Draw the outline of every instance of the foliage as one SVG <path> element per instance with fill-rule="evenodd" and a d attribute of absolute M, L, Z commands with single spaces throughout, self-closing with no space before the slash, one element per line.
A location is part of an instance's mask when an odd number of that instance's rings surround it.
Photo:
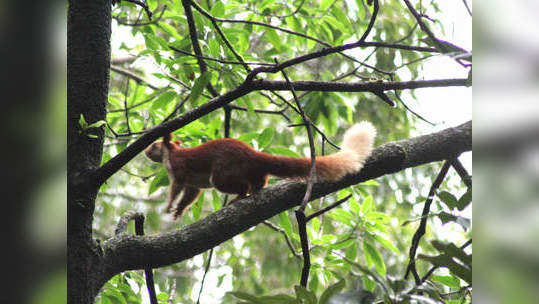
<path fill-rule="evenodd" d="M 460 249 L 454 243 L 464 243 L 471 235 L 469 214 L 472 189 L 467 190 L 453 172 L 440 189 L 430 213 L 426 236 L 420 243 L 421 260 L 417 260 L 418 273 L 426 274 L 432 265 L 438 268 L 421 286 L 403 278 L 408 261 L 408 249 L 428 190 L 439 164 L 398 173 L 345 189 L 309 205 L 307 215 L 350 194 L 351 198 L 345 204 L 310 222 L 307 228 L 311 249 L 311 276 L 307 288 L 298 286 L 302 264 L 297 226 L 293 214 L 285 212 L 269 220 L 279 231 L 260 225 L 216 247 L 202 299 L 204 303 L 338 303 L 339 298 L 354 296 L 361 298 L 361 303 L 372 303 L 376 300 L 404 303 L 432 303 L 444 299 L 446 304 L 471 301 L 468 288 L 471 271 L 470 248 Z M 238 86 L 253 67 L 229 62 L 274 63 L 274 58 L 283 61 L 324 48 L 358 40 L 365 30 L 372 14 L 372 8 L 363 1 L 302 0 L 290 1 L 267 0 L 263 1 L 193 1 L 198 40 L 203 56 L 217 60 L 205 60 L 207 71 L 201 71 L 197 57 L 174 51 L 171 46 L 189 54 L 195 54 L 182 1 L 146 0 L 154 18 L 149 23 L 140 7 L 125 0 L 113 8 L 113 65 L 130 70 L 138 79 L 113 70 L 107 108 L 106 144 L 102 160 L 106 162 L 148 129 L 199 106 L 212 98 L 210 86 L 220 95 Z M 214 190 L 206 191 L 183 218 L 174 223 L 163 211 L 168 181 L 166 173 L 158 164 L 148 162 L 141 154 L 102 186 L 95 213 L 94 232 L 99 239 L 112 235 L 117 218 L 128 210 L 138 210 L 146 215 L 147 234 L 169 231 L 187 225 L 221 208 L 227 198 Z M 418 119 L 402 105 L 392 109 L 372 93 L 316 92 L 299 93 L 304 111 L 322 133 L 337 144 L 347 126 L 359 120 L 370 120 L 379 130 L 378 144 L 410 136 Z M 307 137 L 303 127 L 290 128 L 286 125 L 301 123 L 301 118 L 283 100 L 294 103 L 290 93 L 265 92 L 249 94 L 232 103 L 231 135 L 265 152 L 296 157 L 309 154 Z M 437 54 L 390 48 L 363 48 L 319 58 L 285 70 L 291 80 L 348 81 L 394 81 L 419 79 L 423 70 Z M 383 1 L 369 41 L 396 42 L 405 45 L 425 45 L 425 37 L 399 0 Z M 154 270 L 160 302 L 166 302 L 171 293 L 169 280 L 176 279 L 175 302 L 192 302 L 197 295 L 208 254 L 204 253 L 190 261 Z M 98 299 L 99 303 L 140 303 L 145 282 L 137 272 L 126 272 L 107 282 Z M 223 111 L 217 111 L 205 116 L 174 132 L 184 146 L 195 146 L 212 139 L 223 137 Z M 434 0 L 421 6 L 433 20 L 430 26 L 438 32 L 443 31 L 442 25 L 435 17 L 440 13 Z M 332 154 L 336 150 L 316 134 L 317 154 Z M 407 94 L 388 92 L 389 99 L 396 100 L 414 98 L 414 91 Z M 82 129 L 101 127 L 101 123 L 90 125 L 81 118 Z M 281 74 L 266 73 L 263 79 L 281 79 Z M 134 56 L 123 63 L 114 61 L 127 55 Z M 241 23 L 225 21 L 231 19 L 249 21 Z M 451 238 L 445 236 L 451 230 Z M 291 240 L 288 246 L 285 236 Z"/>

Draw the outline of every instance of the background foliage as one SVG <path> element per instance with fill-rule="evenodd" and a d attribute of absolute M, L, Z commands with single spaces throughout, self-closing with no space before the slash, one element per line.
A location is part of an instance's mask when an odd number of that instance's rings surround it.
<path fill-rule="evenodd" d="M 297 287 L 302 265 L 297 227 L 293 214 L 288 211 L 270 219 L 271 226 L 260 225 L 216 247 L 201 298 L 201 303 L 284 303 L 300 297 L 304 303 L 326 303 L 330 293 L 341 293 L 342 297 L 358 295 L 368 303 L 375 301 L 471 303 L 468 256 L 462 256 L 457 266 L 449 267 L 454 257 L 464 252 L 459 249 L 471 236 L 469 203 L 472 195 L 453 171 L 439 189 L 429 216 L 426 234 L 419 244 L 423 260 L 417 260 L 418 273 L 425 274 L 434 266 L 439 266 L 420 287 L 410 279 L 404 280 L 412 236 L 417 228 L 423 204 L 441 164 L 410 169 L 347 189 L 310 204 L 307 214 L 350 194 L 352 198 L 342 206 L 309 223 L 308 228 L 312 262 L 311 275 L 307 291 Z M 171 47 L 193 54 L 182 1 L 146 1 L 154 16 L 150 22 L 140 6 L 124 1 L 114 7 L 113 57 L 106 132 L 107 136 L 103 162 L 108 160 L 149 128 L 206 102 L 212 97 L 205 87 L 209 83 L 221 94 L 238 86 L 249 72 L 244 65 L 206 60 L 208 71 L 201 74 L 196 57 L 173 51 Z M 193 11 L 203 56 L 230 62 L 235 61 L 273 63 L 275 58 L 282 61 L 327 47 L 359 40 L 371 18 L 372 8 L 361 0 L 353 1 L 207 1 L 193 2 L 200 9 Z M 172 230 L 191 223 L 222 207 L 225 197 L 214 190 L 205 192 L 186 215 L 175 223 L 163 212 L 168 180 L 164 171 L 159 165 L 150 162 L 140 154 L 102 187 L 96 206 L 94 230 L 97 239 L 111 236 L 119 215 L 129 210 L 137 210 L 146 214 L 146 234 Z M 425 126 L 421 119 L 406 109 L 403 102 L 415 104 L 415 95 L 413 91 L 401 97 L 392 92 L 387 95 L 399 103 L 393 109 L 371 93 L 309 92 L 300 99 L 308 116 L 329 139 L 338 144 L 346 127 L 357 121 L 369 120 L 378 128 L 377 144 L 408 137 L 419 132 L 416 126 Z M 433 69 L 442 55 L 386 48 L 365 48 L 319 58 L 286 70 L 292 81 L 307 80 L 378 81 L 423 79 L 424 70 Z M 276 94 L 250 94 L 232 103 L 231 137 L 239 138 L 259 150 L 281 155 L 304 156 L 309 154 L 307 137 L 304 128 L 287 126 L 301 122 L 301 117 L 289 108 L 283 100 L 292 100 L 289 92 Z M 172 296 L 177 303 L 189 303 L 197 299 L 208 253 L 186 262 L 154 270 L 160 300 L 165 302 Z M 424 35 L 402 2 L 390 0 L 380 2 L 381 8 L 369 40 L 425 46 Z M 107 283 L 98 299 L 99 303 L 137 303 L 147 300 L 142 273 L 134 271 L 119 275 Z M 216 111 L 175 132 L 185 146 L 195 146 L 211 139 L 223 137 L 223 111 Z M 422 1 L 416 6 L 429 17 L 429 26 L 438 33 L 445 34 L 444 25 L 438 19 L 444 12 L 439 10 L 436 1 Z M 317 153 L 332 153 L 336 150 L 316 135 Z M 281 74 L 265 74 L 266 79 L 281 79 Z M 454 3 L 462 7 L 462 15 L 469 18 L 462 3 Z M 231 20 L 245 20 L 251 23 L 228 22 Z M 462 69 L 458 76 L 467 75 L 467 69 Z M 459 266 L 465 266 L 465 273 L 459 272 Z M 292 241 L 289 247 L 285 241 L 285 236 Z M 270 24 L 273 28 L 255 23 Z M 207 18 L 206 13 L 218 19 Z"/>

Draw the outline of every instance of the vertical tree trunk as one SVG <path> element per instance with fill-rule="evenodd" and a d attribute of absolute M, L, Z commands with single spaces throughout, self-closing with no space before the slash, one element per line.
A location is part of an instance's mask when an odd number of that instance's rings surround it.
<path fill-rule="evenodd" d="M 68 303 L 92 303 L 104 280 L 100 247 L 92 239 L 92 221 L 98 186 L 87 177 L 89 172 L 100 165 L 103 146 L 103 129 L 92 129 L 89 133 L 97 135 L 97 139 L 88 137 L 81 129 L 78 122 L 82 113 L 86 122 L 91 123 L 105 119 L 109 79 L 110 55 L 110 38 L 111 4 L 110 0 L 69 0 L 67 32 L 67 96 L 68 100 L 67 123 L 68 162 L 67 167 L 68 191 L 68 231 L 67 235 L 68 279 Z"/>

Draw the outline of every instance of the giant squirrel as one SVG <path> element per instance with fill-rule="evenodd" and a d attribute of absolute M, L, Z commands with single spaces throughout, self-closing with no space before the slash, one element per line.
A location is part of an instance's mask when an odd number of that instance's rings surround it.
<path fill-rule="evenodd" d="M 238 195 L 232 202 L 257 192 L 265 186 L 269 175 L 285 178 L 309 178 L 311 158 L 299 158 L 273 155 L 255 150 L 250 146 L 239 140 L 228 138 L 212 140 L 194 148 L 182 148 L 179 139 L 171 143 L 171 135 L 167 134 L 162 141 L 157 141 L 151 144 L 145 151 L 146 156 L 153 161 L 163 163 L 168 173 L 170 181 L 170 188 L 166 212 L 174 212 L 174 220 L 181 216 L 197 198 L 203 188 L 215 188 L 221 192 Z M 316 157 L 316 180 L 336 181 L 348 174 L 360 171 L 365 161 L 372 152 L 376 131 L 375 127 L 366 120 L 349 128 L 345 133 L 340 151 L 330 155 Z M 176 201 L 175 210 L 170 210 Z"/>

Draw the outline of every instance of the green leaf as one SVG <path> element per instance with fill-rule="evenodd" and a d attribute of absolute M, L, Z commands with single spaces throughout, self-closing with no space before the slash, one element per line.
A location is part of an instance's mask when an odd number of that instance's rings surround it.
<path fill-rule="evenodd" d="M 259 134 L 257 133 L 243 133 L 238 139 L 248 144 L 251 144 L 252 140 L 259 137 Z"/>
<path fill-rule="evenodd" d="M 286 212 L 281 212 L 278 216 L 282 226 L 286 233 L 286 234 L 291 235 L 292 233 L 292 225 L 290 220 Z"/>
<path fill-rule="evenodd" d="M 380 212 L 372 211 L 365 214 L 364 217 L 366 220 L 384 224 L 385 223 L 389 222 L 390 218 L 386 215 Z"/>
<path fill-rule="evenodd" d="M 312 219 L 311 222 L 313 232 L 318 233 L 318 232 L 320 228 L 320 223 L 319 219 L 315 217 L 315 218 Z"/>
<path fill-rule="evenodd" d="M 472 263 L 472 259 L 471 255 L 467 254 L 464 250 L 456 246 L 455 244 L 451 243 L 446 243 L 435 240 L 430 243 L 438 250 L 438 251 L 443 252 L 451 256 L 451 257 L 456 258 L 466 265 L 470 267 L 471 267 Z"/>
<path fill-rule="evenodd" d="M 261 148 L 263 148 L 269 145 L 273 139 L 274 133 L 275 132 L 273 128 L 267 128 L 262 131 L 258 138 L 258 142 Z"/>
<path fill-rule="evenodd" d="M 365 290 L 372 292 L 376 286 L 375 282 L 366 275 L 364 275 L 363 277 L 362 275 L 363 286 Z"/>
<path fill-rule="evenodd" d="M 470 69 L 468 73 L 468 75 L 465 85 L 468 87 L 472 86 L 473 82 L 473 76 L 472 69 Z"/>
<path fill-rule="evenodd" d="M 345 253 L 345 257 L 352 261 L 356 260 L 357 254 L 357 249 L 358 247 L 357 242 L 353 242 L 346 250 Z"/>
<path fill-rule="evenodd" d="M 468 189 L 464 195 L 457 201 L 457 207 L 459 211 L 461 211 L 463 210 L 471 203 L 472 199 L 472 192 L 471 188 L 468 188 Z"/>
<path fill-rule="evenodd" d="M 471 284 L 472 276 L 472 270 L 471 266 L 472 260 L 472 256 L 464 252 L 464 250 L 459 248 L 455 245 L 451 243 L 445 243 L 437 241 L 433 241 L 432 244 L 438 251 L 442 252 L 442 254 L 435 256 L 429 256 L 421 254 L 417 256 L 418 258 L 426 260 L 435 265 L 441 267 L 447 267 L 452 273 L 468 283 Z M 460 260 L 459 264 L 456 260 Z"/>
<path fill-rule="evenodd" d="M 363 202 L 361 206 L 361 211 L 364 215 L 365 214 L 374 209 L 374 202 L 372 196 L 368 196 Z"/>
<path fill-rule="evenodd" d="M 367 180 L 369 181 L 362 182 L 361 185 L 364 186 L 373 186 L 377 187 L 381 185 L 376 181 L 374 180 Z"/>
<path fill-rule="evenodd" d="M 144 34 L 145 43 L 147 48 L 152 50 L 156 50 L 159 48 L 159 44 L 158 43 L 152 36 L 153 35 L 146 34 L 145 36 Z"/>
<path fill-rule="evenodd" d="M 208 72 L 208 71 L 203 73 L 200 77 L 196 79 L 191 91 L 190 96 L 191 102 L 195 103 L 199 96 L 202 94 L 203 90 L 207 85 L 211 79 L 211 72 Z"/>
<path fill-rule="evenodd" d="M 449 222 L 455 222 L 461 226 L 464 230 L 468 230 L 471 226 L 471 220 L 467 218 L 447 213 L 448 212 L 442 212 L 437 215 L 439 217 L 443 224 L 445 224 Z"/>
<path fill-rule="evenodd" d="M 276 294 L 278 295 L 265 296 L 259 297 L 258 302 L 256 303 L 265 304 L 296 304 L 297 302 L 296 298 L 290 296 L 285 294 Z"/>
<path fill-rule="evenodd" d="M 221 208 L 221 201 L 217 192 L 218 191 L 212 191 L 212 205 L 215 212 Z"/>
<path fill-rule="evenodd" d="M 397 254 L 400 254 L 400 251 L 388 240 L 379 235 L 374 235 L 374 237 L 381 245 Z"/>
<path fill-rule="evenodd" d="M 460 287 L 460 283 L 459 279 L 454 277 L 455 276 L 445 276 L 437 275 L 433 275 L 429 278 L 433 281 L 438 282 L 447 286 L 454 288 L 458 288 Z"/>
<path fill-rule="evenodd" d="M 85 130 L 87 129 L 88 124 L 85 119 L 83 115 L 84 114 L 81 114 L 79 120 L 79 127 L 80 125 L 82 129 Z"/>
<path fill-rule="evenodd" d="M 281 45 L 282 39 L 280 36 L 276 34 L 275 30 L 271 29 L 266 29 L 264 37 L 279 51 L 281 51 Z"/>
<path fill-rule="evenodd" d="M 375 246 L 374 246 L 370 243 L 369 242 L 364 240 L 363 243 L 363 247 L 366 260 L 371 260 L 374 264 L 375 268 L 380 275 L 385 276 L 386 274 L 386 267 L 381 255 Z"/>
<path fill-rule="evenodd" d="M 168 174 L 165 168 L 162 168 L 152 180 L 151 184 L 150 185 L 148 194 L 151 194 L 156 191 L 159 187 L 166 186 L 170 183 L 169 182 Z"/>
<path fill-rule="evenodd" d="M 332 10 L 332 14 L 339 20 L 340 24 L 344 25 L 342 29 L 341 30 L 345 32 L 348 32 L 352 30 L 353 28 L 352 24 L 351 24 L 347 14 L 337 6 L 333 6 L 331 12 Z"/>
<path fill-rule="evenodd" d="M 340 292 L 345 286 L 345 281 L 341 279 L 339 282 L 328 287 L 322 294 L 319 300 L 319 304 L 327 304 L 329 303 L 329 299 L 334 295 Z"/>
<path fill-rule="evenodd" d="M 320 3 L 320 10 L 324 11 L 329 8 L 334 1 L 335 0 L 322 0 Z"/>
<path fill-rule="evenodd" d="M 100 121 L 97 121 L 87 126 L 89 127 L 86 128 L 98 128 L 102 126 L 107 123 L 103 120 L 98 120 Z"/>
<path fill-rule="evenodd" d="M 450 209 L 456 208 L 458 206 L 457 199 L 450 193 L 446 191 L 442 191 L 437 194 L 441 201 L 445 203 Z"/>
<path fill-rule="evenodd" d="M 175 28 L 167 23 L 163 22 L 159 22 L 158 24 L 164 31 L 178 40 L 182 40 L 183 38 L 177 31 Z"/>
<path fill-rule="evenodd" d="M 334 219 L 340 222 L 350 226 L 353 226 L 351 220 L 353 219 L 353 215 L 349 212 L 341 209 L 337 209 L 332 211 L 327 215 Z"/>
<path fill-rule="evenodd" d="M 191 210 L 193 217 L 194 221 L 196 221 L 200 218 L 202 210 L 203 203 L 204 197 L 205 196 L 201 195 L 191 208 Z"/>
<path fill-rule="evenodd" d="M 329 234 L 325 234 L 320 237 L 320 239 L 315 239 L 312 241 L 314 245 L 321 245 L 326 244 L 336 239 L 337 237 L 334 235 Z"/>
<path fill-rule="evenodd" d="M 158 97 L 152 104 L 151 108 L 154 110 L 159 109 L 163 109 L 175 98 L 177 94 L 175 92 L 171 91 L 167 91 Z"/>
<path fill-rule="evenodd" d="M 266 150 L 272 154 L 287 156 L 296 157 L 302 157 L 299 154 L 289 149 L 281 147 L 271 147 Z"/>
<path fill-rule="evenodd" d="M 355 239 L 348 239 L 348 240 L 337 242 L 334 244 L 329 245 L 329 248 L 333 250 L 335 250 L 349 247 L 350 246 L 355 243 Z"/>
<path fill-rule="evenodd" d="M 225 294 L 233 296 L 238 299 L 243 300 L 248 302 L 246 303 L 250 303 L 257 304 L 259 299 L 259 298 L 246 292 L 235 291 L 233 292 L 228 292 Z"/>
<path fill-rule="evenodd" d="M 316 296 L 313 292 L 308 290 L 304 287 L 299 285 L 294 286 L 294 287 L 296 294 L 298 300 L 302 300 L 306 301 L 302 303 L 309 304 L 317 304 L 317 300 Z"/>
<path fill-rule="evenodd" d="M 213 3 L 213 5 L 210 12 L 211 14 L 212 15 L 216 17 L 222 17 L 224 16 L 225 8 L 224 4 L 220 1 L 216 1 L 218 2 Z"/>

